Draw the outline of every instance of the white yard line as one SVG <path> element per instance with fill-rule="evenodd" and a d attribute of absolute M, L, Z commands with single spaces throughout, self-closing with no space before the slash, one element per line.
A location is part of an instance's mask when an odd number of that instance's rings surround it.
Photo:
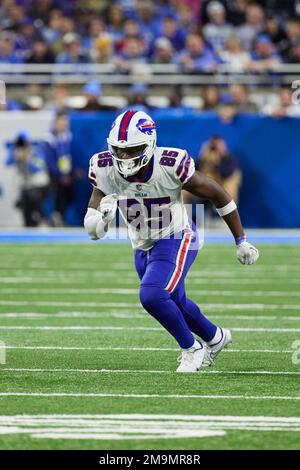
<path fill-rule="evenodd" d="M 125 330 L 154 331 L 166 331 L 161 328 L 157 327 L 138 327 L 132 326 L 134 327 L 110 326 L 23 326 L 25 325 L 19 326 L 6 326 L 0 325 L 0 330 L 36 330 L 40 331 L 47 330 L 63 330 L 61 331 L 70 330 L 82 330 L 86 331 L 91 330 L 91 331 L 96 330 L 100 330 L 106 331 L 104 330 L 121 331 Z"/>
<path fill-rule="evenodd" d="M 70 264 L 67 260 L 61 267 L 58 263 L 55 267 L 49 266 L 43 267 L 21 266 L 8 266 L 6 267 L 1 264 L 0 273 L 4 275 L 9 271 L 11 274 L 20 275 L 25 275 L 26 273 L 52 275 L 58 274 L 63 275 L 71 274 L 75 277 L 97 276 L 98 275 L 105 276 L 108 274 L 110 278 L 118 273 L 136 275 L 133 261 L 126 269 L 113 268 L 110 264 L 106 262 L 106 269 L 99 269 L 99 265 L 93 267 L 87 262 L 84 267 L 78 269 Z M 274 266 L 254 266 L 253 268 L 237 266 L 231 269 L 226 266 L 225 270 L 221 265 L 213 267 L 208 263 L 201 269 L 193 269 L 190 274 L 191 277 L 215 276 L 219 277 L 228 275 L 256 277 L 258 275 L 265 274 L 271 276 L 277 275 L 277 278 L 281 277 L 285 278 L 284 274 L 289 274 L 293 272 L 298 272 L 298 267 L 297 263 L 278 267 Z"/>
<path fill-rule="evenodd" d="M 41 373 L 81 373 L 88 374 L 86 373 L 95 374 L 156 374 L 175 374 L 175 371 L 165 370 L 147 370 L 125 369 L 76 369 L 68 368 L 70 369 L 56 368 L 4 368 L 0 367 L 0 372 L 18 372 Z M 212 370 L 204 369 L 206 370 L 201 370 L 201 374 L 210 375 L 257 375 L 286 376 L 300 376 L 300 371 L 266 371 L 262 370 L 252 371 L 224 371 Z"/>
<path fill-rule="evenodd" d="M 201 260 L 201 264 L 196 264 L 193 268 L 192 273 L 196 275 L 206 273 L 212 273 L 227 274 L 231 273 L 238 274 L 242 272 L 250 275 L 260 273 L 284 273 L 294 271 L 298 272 L 298 257 L 292 256 L 290 261 L 274 265 L 267 264 L 263 265 L 258 264 L 251 268 L 245 266 L 241 266 L 235 262 L 233 257 L 232 264 L 216 263 L 209 260 L 204 263 Z M 26 270 L 30 271 L 57 272 L 68 272 L 75 271 L 75 274 L 97 272 L 104 273 L 103 265 L 87 260 L 86 263 L 74 263 L 68 259 L 63 262 L 57 258 L 55 266 L 51 265 L 55 263 L 44 263 L 35 262 L 26 263 Z M 108 271 L 113 272 L 125 272 L 134 270 L 134 261 L 132 256 L 131 262 L 125 263 L 110 263 L 108 258 L 104 260 Z M 3 261 L 0 268 L 0 272 L 9 270 L 12 271 L 21 271 L 25 272 L 25 260 L 21 260 L 19 265 L 13 262 L 9 263 L 2 257 Z M 102 256 L 101 261 L 104 261 Z"/>
<path fill-rule="evenodd" d="M 178 352 L 178 348 L 167 348 L 145 347 L 89 347 L 55 346 L 11 346 L 5 345 L 5 349 L 20 350 L 59 350 L 65 350 L 92 351 L 96 350 L 99 351 L 136 351 L 159 352 Z M 281 353 L 279 354 L 288 353 L 293 353 L 295 350 L 287 350 L 265 349 L 224 349 L 223 352 L 228 353 Z"/>
<path fill-rule="evenodd" d="M 47 313 L 37 312 L 6 312 L 0 313 L 0 318 L 19 318 L 31 320 L 37 320 L 45 318 L 91 318 L 95 319 L 103 318 L 107 319 L 111 318 L 130 319 L 139 319 L 146 320 L 151 318 L 147 312 L 136 313 L 123 311 L 93 312 L 69 311 L 64 311 L 60 312 Z M 210 315 L 210 318 L 216 320 L 229 320 L 255 321 L 293 321 L 297 322 L 300 321 L 300 316 L 262 315 L 225 315 Z"/>
<path fill-rule="evenodd" d="M 131 326 L 127 327 L 121 326 L 69 326 L 24 326 L 26 325 L 18 326 L 5 326 L 1 325 L 0 330 L 35 330 L 39 331 L 48 330 L 59 330 L 63 331 L 68 330 L 77 330 L 92 331 L 101 330 L 124 331 L 154 331 L 166 333 L 164 329 L 160 327 L 141 327 Z M 300 333 L 300 328 L 240 328 L 227 326 L 231 331 L 240 332 L 259 332 L 282 333 Z"/>
<path fill-rule="evenodd" d="M 106 319 L 112 318 L 127 319 L 142 319 L 146 320 L 151 318 L 147 312 L 139 314 L 131 312 L 74 312 L 70 312 L 66 312 L 52 313 L 43 313 L 23 312 L 19 313 L 15 312 L 11 313 L 0 313 L 0 318 L 21 318 L 29 320 L 39 320 L 43 318 L 51 319 L 52 318 L 91 318 L 95 319 L 99 318 Z"/>
<path fill-rule="evenodd" d="M 85 273 L 83 272 L 75 272 L 71 269 L 68 271 L 45 271 L 47 270 L 33 271 L 27 270 L 21 271 L 3 270 L 2 274 L 0 270 L 0 281 L 8 279 L 15 278 L 21 281 L 27 278 L 38 281 L 42 277 L 50 281 L 59 279 L 78 280 L 82 282 L 90 282 L 98 280 L 103 280 L 113 282 L 117 282 L 123 278 L 127 278 L 134 281 L 138 281 L 138 277 L 134 269 L 130 272 L 110 271 L 96 271 L 90 270 Z M 267 273 L 260 276 L 257 272 L 250 275 L 249 273 L 229 272 L 210 271 L 197 274 L 193 272 L 189 273 L 188 278 L 189 282 L 197 281 L 202 282 L 214 281 L 214 286 L 219 282 L 223 282 L 228 279 L 234 282 L 241 280 L 248 283 L 262 281 L 260 282 L 268 281 L 273 284 L 275 282 L 286 282 L 292 285 L 293 284 L 299 285 L 299 279 L 295 278 L 296 274 L 290 273 L 287 275 L 280 275 L 272 273 Z"/>
<path fill-rule="evenodd" d="M 144 398 L 148 399 L 152 398 L 157 399 L 214 399 L 237 400 L 245 401 L 246 400 L 259 400 L 292 401 L 300 401 L 300 396 L 258 395 L 215 395 L 185 394 L 140 394 L 100 393 L 60 392 L 0 392 L 0 396 L 7 397 L 32 397 L 36 398 L 51 397 L 64 397 L 109 398 Z"/>
<path fill-rule="evenodd" d="M 60 276 L 59 276 L 58 272 L 56 276 L 49 277 L 42 275 L 34 277 L 29 275 L 19 276 L 0 276 L 0 282 L 3 284 L 18 284 L 22 283 L 27 284 L 38 284 L 36 285 L 53 283 L 68 284 L 72 285 L 77 284 L 95 283 L 103 279 L 107 279 L 109 277 L 109 273 L 101 275 L 97 274 L 93 279 L 86 277 L 82 278 L 78 277 L 76 278 L 66 275 Z M 221 285 L 235 285 L 239 286 L 243 285 L 247 286 L 254 285 L 259 285 L 260 287 L 263 285 L 274 287 L 274 284 L 279 283 L 281 288 L 283 281 L 288 281 L 289 284 L 299 286 L 299 280 L 294 278 L 273 278 L 275 277 L 267 278 L 266 277 L 260 278 L 246 278 L 246 276 L 233 278 L 226 276 L 226 278 L 218 278 L 214 277 L 214 286 Z M 127 284 L 131 285 L 137 282 L 137 276 L 135 275 L 130 276 L 126 273 L 126 278 L 116 278 L 116 273 L 112 276 L 114 284 L 120 284 L 122 285 Z M 213 280 L 209 278 L 197 277 L 193 278 L 189 277 L 188 281 L 188 285 L 200 285 L 202 286 L 207 284 L 211 286 Z"/>
<path fill-rule="evenodd" d="M 84 307 L 82 308 L 97 307 L 141 307 L 140 303 L 134 302 L 81 302 L 59 301 L 38 301 L 16 300 L 0 300 L 0 306 L 49 306 Z M 204 309 L 221 310 L 243 310 L 247 309 L 252 310 L 300 310 L 300 304 L 279 304 L 257 303 L 236 303 L 232 304 L 216 303 L 201 303 L 201 307 Z"/>
<path fill-rule="evenodd" d="M 219 284 L 240 285 L 271 285 L 272 289 L 274 286 L 274 284 L 279 283 L 281 288 L 283 281 L 288 281 L 289 285 L 294 285 L 299 286 L 300 283 L 298 279 L 292 278 L 276 278 L 272 277 L 268 278 L 267 277 L 259 278 L 258 277 L 252 278 L 245 277 L 240 275 L 240 277 L 234 278 L 230 277 L 220 278 L 215 277 L 213 284 L 215 287 Z M 191 277 L 190 274 L 187 281 L 187 285 L 191 284 L 195 284 L 199 285 L 206 284 L 212 285 L 212 280 L 208 278 L 202 277 Z"/>
<path fill-rule="evenodd" d="M 219 319 L 243 320 L 251 320 L 255 321 L 257 320 L 261 320 L 266 321 L 264 320 L 277 321 L 275 320 L 282 321 L 300 321 L 300 317 L 298 316 L 283 316 L 279 314 L 280 315 L 257 315 L 254 313 L 250 315 L 225 315 L 227 314 L 213 315 L 215 314 L 210 315 L 210 318 Z"/>
<path fill-rule="evenodd" d="M 285 273 L 289 273 L 293 271 L 298 272 L 298 260 L 293 255 L 291 258 L 292 262 L 278 263 L 278 265 L 255 265 L 254 267 L 250 268 L 236 264 L 234 258 L 231 266 L 227 264 L 220 264 L 208 261 L 200 267 L 200 264 L 194 267 L 191 273 L 194 275 L 213 274 L 217 273 L 219 275 L 223 274 L 226 275 L 231 273 L 236 274 L 246 273 L 249 275 L 254 275 L 258 273 L 276 273 L 280 274 Z M 101 264 L 91 263 L 88 259 L 86 263 L 76 263 L 66 260 L 62 265 L 60 260 L 57 260 L 55 267 L 45 263 L 26 263 L 26 271 L 39 271 L 51 273 L 59 272 L 63 273 L 72 272 L 79 275 L 86 273 L 93 273 L 97 272 L 101 273 L 105 273 L 105 269 L 100 269 Z M 132 257 L 132 261 L 128 263 L 110 263 L 108 259 L 104 260 L 108 271 L 111 272 L 134 272 L 134 262 Z M 4 263 L 0 266 L 0 271 L 6 272 L 7 270 L 15 272 L 25 272 L 25 268 L 24 264 L 16 265 L 16 263 Z"/>
<path fill-rule="evenodd" d="M 289 333 L 287 332 L 295 333 L 300 332 L 300 329 L 298 328 L 253 328 L 240 328 L 232 327 L 234 328 L 228 327 L 231 331 L 240 332 L 277 332 L 279 333 L 284 332 Z"/>
<path fill-rule="evenodd" d="M 0 274 L 5 274 L 8 272 L 26 272 L 27 270 L 33 273 L 44 272 L 44 273 L 51 272 L 71 273 L 78 274 L 94 273 L 98 272 L 102 275 L 106 269 L 113 274 L 118 272 L 123 274 L 127 273 L 131 274 L 135 273 L 134 259 L 126 268 L 120 269 L 113 267 L 107 258 L 100 258 L 97 263 L 88 260 L 83 264 L 74 264 L 68 259 L 51 257 L 47 258 L 47 263 L 43 264 L 35 264 L 31 263 L 29 258 L 20 259 L 19 264 L 16 258 L 9 262 L 1 256 L 2 261 L 0 269 Z M 267 264 L 263 266 L 258 264 L 252 267 L 242 266 L 233 259 L 233 262 L 224 263 L 222 264 L 214 263 L 209 260 L 204 261 L 202 260 L 194 265 L 190 274 L 203 276 L 203 273 L 219 273 L 219 275 L 226 274 L 243 274 L 251 276 L 255 274 L 261 275 L 265 274 L 270 275 L 274 274 L 278 276 L 296 273 L 300 258 L 292 256 L 290 259 L 278 261 L 281 266 L 276 268 L 276 265 L 271 264 Z"/>
<path fill-rule="evenodd" d="M 87 427 L 92 427 L 91 431 L 96 427 L 103 427 L 105 432 L 108 425 L 115 426 L 114 430 L 121 426 L 133 427 L 137 429 L 143 427 L 144 432 L 148 432 L 145 428 L 153 429 L 159 426 L 170 426 L 170 428 L 185 426 L 183 427 L 192 429 L 196 426 L 202 425 L 212 427 L 219 426 L 223 426 L 227 427 L 235 425 L 247 427 L 257 425 L 263 428 L 276 425 L 282 427 L 283 431 L 286 427 L 290 430 L 296 429 L 299 430 L 300 421 L 300 417 L 283 417 L 261 416 L 215 416 L 160 414 L 148 414 L 122 414 L 116 415 L 112 414 L 94 415 L 67 414 L 27 415 L 16 415 L 0 416 L 0 426 L 13 426 L 17 425 L 38 427 L 53 426 L 69 426 L 73 428 L 80 426 Z"/>
<path fill-rule="evenodd" d="M 180 422 L 188 419 L 190 423 L 197 422 L 204 422 L 208 421 L 224 423 L 230 423 L 234 422 L 238 423 L 242 422 L 275 423 L 300 425 L 300 416 L 295 417 L 257 416 L 218 415 L 211 415 L 155 414 L 143 414 L 137 413 L 129 414 L 123 413 L 121 414 L 46 414 L 28 415 L 30 414 L 14 415 L 0 416 L 0 424 L 10 422 L 11 424 L 23 422 L 24 423 L 33 422 L 37 424 L 40 424 L 46 421 L 54 424 L 58 421 L 67 421 L 71 423 L 91 423 L 100 419 L 116 423 L 121 422 L 126 422 L 129 420 L 133 420 L 136 422 L 143 422 L 144 420 L 161 421 L 172 424 L 172 422 L 176 421 Z"/>
<path fill-rule="evenodd" d="M 13 415 L 0 417 L 0 433 L 11 435 L 17 434 L 28 435 L 32 438 L 43 439 L 69 439 L 120 440 L 169 439 L 199 438 L 213 436 L 225 436 L 227 430 L 256 431 L 275 431 L 300 432 L 300 417 L 294 417 L 244 416 L 232 416 L 166 415 L 144 415 L 140 414 L 98 415 L 49 415 Z"/>
<path fill-rule="evenodd" d="M 127 307 L 125 308 L 132 307 L 141 307 L 140 303 L 120 302 L 81 302 L 59 301 L 26 301 L 20 300 L 22 301 L 8 300 L 0 300 L 0 306 L 28 306 L 32 305 L 37 306 L 56 306 L 77 307 L 75 306 L 82 307 Z"/>
<path fill-rule="evenodd" d="M 7 294 L 21 295 L 28 294 L 55 294 L 64 295 L 68 294 L 77 295 L 96 295 L 107 294 L 138 295 L 138 288 L 87 288 L 33 288 L 0 288 L 0 294 Z M 193 295 L 210 296 L 208 295 L 221 296 L 244 297 L 286 297 L 291 298 L 296 297 L 300 297 L 300 291 L 268 291 L 242 292 L 239 290 L 198 290 L 188 289 L 188 293 Z"/>

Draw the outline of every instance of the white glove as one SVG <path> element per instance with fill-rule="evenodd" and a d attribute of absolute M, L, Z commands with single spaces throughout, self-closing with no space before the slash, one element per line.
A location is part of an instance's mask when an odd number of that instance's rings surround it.
<path fill-rule="evenodd" d="M 258 259 L 259 257 L 259 251 L 252 245 L 246 241 L 241 242 L 237 247 L 237 257 L 240 262 L 240 263 L 248 265 L 254 264 Z"/>
<path fill-rule="evenodd" d="M 115 216 L 117 208 L 117 198 L 118 198 L 117 194 L 112 194 L 106 196 L 102 198 L 100 205 L 99 210 L 102 216 L 102 221 L 108 224 L 112 221 Z"/>
<path fill-rule="evenodd" d="M 89 235 L 92 240 L 97 240 L 104 237 L 108 229 L 108 225 L 114 217 L 117 209 L 117 195 L 113 194 L 102 198 L 99 208 L 99 210 L 92 208 L 88 208 L 87 212 L 84 219 L 84 226 Z"/>
<path fill-rule="evenodd" d="M 96 233 L 96 229 L 98 222 L 102 219 L 101 215 L 98 210 L 97 210 L 93 208 L 89 207 L 85 216 L 84 221 L 84 225 L 85 229 L 89 235 L 89 236 L 91 240 L 96 240 L 99 238 Z"/>

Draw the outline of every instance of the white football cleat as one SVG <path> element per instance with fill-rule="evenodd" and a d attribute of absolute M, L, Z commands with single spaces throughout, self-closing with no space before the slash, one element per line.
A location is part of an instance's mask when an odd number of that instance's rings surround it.
<path fill-rule="evenodd" d="M 200 342 L 196 340 L 194 344 L 191 348 L 187 349 L 182 349 L 180 360 L 180 364 L 177 369 L 177 372 L 189 373 L 190 372 L 196 372 L 200 370 L 204 358 L 205 352 L 204 346 Z"/>
<path fill-rule="evenodd" d="M 214 362 L 219 353 L 225 348 L 227 348 L 228 344 L 232 342 L 232 338 L 230 330 L 226 329 L 221 329 L 222 337 L 220 341 L 214 345 L 206 345 L 205 352 L 205 353 L 202 366 L 207 367 L 211 366 Z"/>

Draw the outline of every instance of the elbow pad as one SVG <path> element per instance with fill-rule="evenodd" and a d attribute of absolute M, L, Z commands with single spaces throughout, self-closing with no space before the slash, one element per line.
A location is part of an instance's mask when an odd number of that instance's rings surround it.
<path fill-rule="evenodd" d="M 101 238 L 106 234 L 107 230 L 107 223 L 106 223 L 102 220 L 102 216 L 100 212 L 97 210 L 92 208 L 88 208 L 87 212 L 84 219 L 84 226 L 89 236 L 92 240 L 97 240 Z"/>

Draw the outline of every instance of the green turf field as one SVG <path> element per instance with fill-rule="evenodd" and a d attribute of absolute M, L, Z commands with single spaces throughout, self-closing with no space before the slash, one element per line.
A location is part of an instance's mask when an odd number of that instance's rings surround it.
<path fill-rule="evenodd" d="M 231 327 L 234 341 L 230 349 L 220 355 L 214 367 L 196 374 L 176 374 L 178 352 L 174 340 L 139 306 L 138 285 L 130 245 L 91 244 L 85 245 L 0 245 L 0 326 L 0 339 L 6 345 L 6 363 L 0 366 L 0 449 L 298 449 L 300 440 L 300 355 L 295 348 L 300 350 L 299 277 L 300 246 L 261 245 L 261 258 L 256 266 L 241 266 L 235 259 L 234 246 L 206 245 L 194 265 L 187 282 L 187 290 L 206 314 L 220 326 Z"/>

